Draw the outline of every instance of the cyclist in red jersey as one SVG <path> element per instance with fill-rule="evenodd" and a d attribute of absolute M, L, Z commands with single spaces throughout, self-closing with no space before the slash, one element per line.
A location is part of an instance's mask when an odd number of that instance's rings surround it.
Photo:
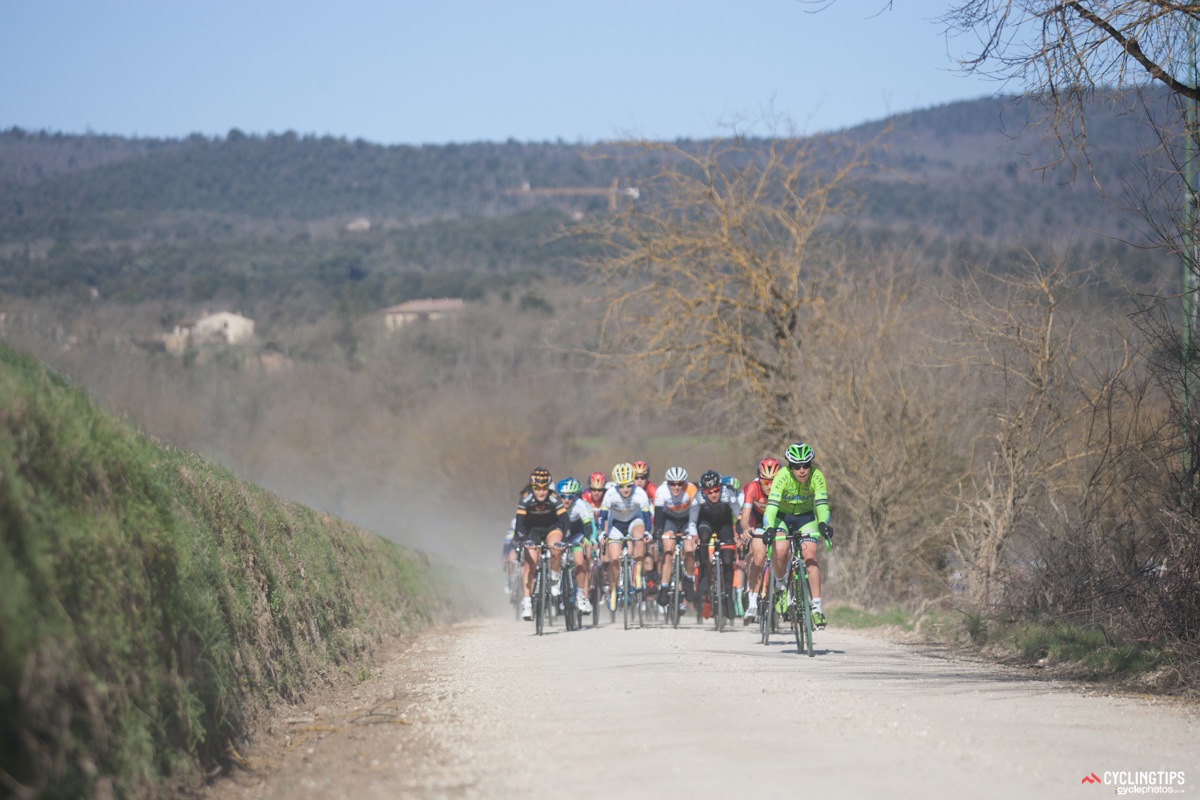
<path fill-rule="evenodd" d="M 772 482 L 780 469 L 780 463 L 774 457 L 766 457 L 760 461 L 756 480 L 745 487 L 740 519 L 742 545 L 749 543 L 750 556 L 747 572 L 748 601 L 744 619 L 750 623 L 757 619 L 759 591 L 766 558 L 766 546 L 763 539 L 763 517 Z"/>
<path fill-rule="evenodd" d="M 648 597 L 652 597 L 659 583 L 659 575 L 656 567 L 661 560 L 661 556 L 658 538 L 654 536 L 653 532 L 647 531 L 645 553 L 642 565 L 642 574 Z M 634 473 L 634 485 L 643 489 L 646 493 L 653 509 L 657 486 L 650 481 L 650 467 L 646 461 L 639 460 L 632 462 Z"/>

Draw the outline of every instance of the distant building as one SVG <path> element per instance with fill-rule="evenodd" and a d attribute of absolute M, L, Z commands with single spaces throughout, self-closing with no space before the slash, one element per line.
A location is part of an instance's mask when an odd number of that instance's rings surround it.
<path fill-rule="evenodd" d="M 225 311 L 202 315 L 198 320 L 182 323 L 176 327 L 174 335 L 179 338 L 186 338 L 193 344 L 198 344 L 219 341 L 232 345 L 247 341 L 253 337 L 255 324 L 253 320 L 235 313 Z"/>
<path fill-rule="evenodd" d="M 407 324 L 419 320 L 434 320 L 461 312 L 465 306 L 464 300 L 460 298 L 429 298 L 410 301 L 385 309 L 379 313 L 383 315 L 386 330 L 395 331 Z"/>

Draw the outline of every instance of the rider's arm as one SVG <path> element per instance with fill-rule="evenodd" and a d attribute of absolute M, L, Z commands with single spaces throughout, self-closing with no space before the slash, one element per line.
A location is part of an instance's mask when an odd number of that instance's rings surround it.
<path fill-rule="evenodd" d="M 810 484 L 813 490 L 814 513 L 816 518 L 819 523 L 828 523 L 830 516 L 830 511 L 826 483 L 823 473 L 819 470 L 814 470 L 810 480 Z"/>
<path fill-rule="evenodd" d="M 655 534 L 661 533 L 664 527 L 665 513 L 665 507 L 656 499 L 653 515 L 653 525 L 652 529 Z"/>

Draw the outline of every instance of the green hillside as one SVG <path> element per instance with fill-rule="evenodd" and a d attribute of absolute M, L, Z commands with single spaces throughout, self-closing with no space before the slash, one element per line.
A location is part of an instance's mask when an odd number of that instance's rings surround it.
<path fill-rule="evenodd" d="M 319 315 L 346 304 L 346 291 L 370 298 L 375 308 L 437 293 L 473 297 L 541 274 L 575 274 L 579 243 L 555 235 L 577 217 L 609 214 L 608 186 L 639 187 L 641 204 L 656 203 L 654 180 L 666 156 L 625 143 L 586 146 L 563 143 L 481 142 L 458 145 L 392 146 L 290 133 L 254 136 L 234 130 L 222 138 L 194 136 L 178 140 L 138 140 L 13 130 L 0 132 L 0 291 L 25 298 L 96 291 L 107 300 L 229 303 L 262 317 L 263 307 L 302 306 Z M 1145 240 L 1134 219 L 1103 196 L 1091 179 L 1059 163 L 1028 101 L 1002 97 L 958 103 L 900 115 L 814 141 L 862 140 L 884 133 L 871 157 L 879 172 L 858 185 L 862 206 L 847 222 L 847 241 L 885 242 L 912 249 L 933 273 L 953 268 L 967 258 L 990 261 L 1002 269 L 1027 251 L 1044 252 L 1067 245 L 1087 249 L 1087 258 L 1121 263 L 1133 283 L 1153 283 L 1160 255 L 1137 249 Z M 1101 183 L 1115 197 L 1135 165 L 1151 165 L 1146 127 L 1113 111 L 1098 108 L 1091 124 L 1092 157 Z M 591 190 L 593 194 L 512 194 L 526 184 L 536 190 Z M 677 141 L 684 152 L 703 150 L 711 141 Z M 353 221 L 370 225 L 368 230 L 346 228 Z"/>
<path fill-rule="evenodd" d="M 121 797 L 163 793 L 188 784 L 227 759 L 230 746 L 243 738 L 258 707 L 299 698 L 308 687 L 337 673 L 339 666 L 358 660 L 379 636 L 429 624 L 457 612 L 427 560 L 340 520 L 282 500 L 187 452 L 165 448 L 95 408 L 80 389 L 42 365 L 0 345 L 0 586 L 0 782 L 6 796 L 80 797 L 93 795 L 106 783 Z"/>

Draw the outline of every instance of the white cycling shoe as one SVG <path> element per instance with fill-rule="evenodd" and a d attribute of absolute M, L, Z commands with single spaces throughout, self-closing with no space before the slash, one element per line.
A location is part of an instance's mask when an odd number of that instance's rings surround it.
<path fill-rule="evenodd" d="M 521 614 L 523 620 L 532 620 L 532 607 L 531 598 L 527 597 L 522 599 Z"/>
<path fill-rule="evenodd" d="M 578 592 L 576 596 L 576 606 L 581 614 L 590 614 L 592 611 L 592 606 L 590 602 L 582 592 Z"/>

